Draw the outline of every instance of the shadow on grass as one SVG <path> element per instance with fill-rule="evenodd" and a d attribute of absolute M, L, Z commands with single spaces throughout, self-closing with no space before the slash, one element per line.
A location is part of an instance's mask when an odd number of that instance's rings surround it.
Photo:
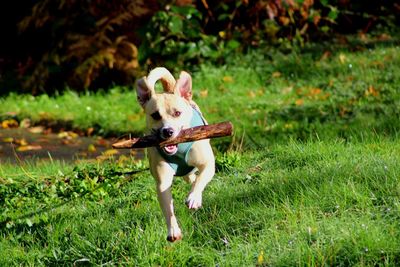
<path fill-rule="evenodd" d="M 59 203 L 53 203 L 33 211 L 24 213 L 18 216 L 4 218 L 0 223 L 0 232 L 10 229 L 17 232 L 30 229 L 37 224 L 43 223 L 40 219 L 38 223 L 30 224 L 29 219 L 33 217 L 41 218 L 41 215 L 45 215 L 59 208 L 80 200 L 86 197 L 95 196 L 96 199 L 102 196 L 96 196 L 96 191 L 102 188 L 102 183 L 110 183 L 109 181 L 99 179 L 98 184 L 93 190 L 79 191 L 81 188 L 75 188 L 76 191 L 70 189 L 67 194 L 64 193 L 56 198 L 63 201 Z M 129 171 L 109 171 L 108 175 L 112 175 L 117 177 L 124 176 L 125 181 L 122 186 L 133 179 L 134 176 L 148 170 L 148 168 Z M 36 194 L 41 197 L 47 192 L 43 191 L 44 192 L 29 192 L 25 198 L 35 198 Z M 101 176 L 101 171 L 97 170 L 97 173 L 92 171 L 91 174 L 84 174 L 84 175 Z M 77 179 L 79 175 L 83 175 L 80 172 L 84 173 L 86 170 L 78 170 L 75 179 Z M 121 189 L 121 187 L 114 189 L 110 189 L 111 191 L 107 193 L 111 195 L 113 194 L 112 190 L 117 191 Z M 120 179 L 113 178 L 111 182 L 120 183 Z M 17 185 L 15 189 L 21 194 Z M 61 183 L 68 183 L 68 179 L 67 179 Z M 12 194 L 12 192 L 8 192 L 8 194 Z M 32 187 L 33 190 L 37 187 Z M 4 194 L 3 197 L 7 197 Z M 38 201 L 40 201 L 39 197 Z"/>

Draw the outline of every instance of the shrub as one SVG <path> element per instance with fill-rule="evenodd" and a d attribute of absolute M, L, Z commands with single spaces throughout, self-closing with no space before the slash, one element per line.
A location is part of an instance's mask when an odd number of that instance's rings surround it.
<path fill-rule="evenodd" d="M 27 48 L 32 56 L 27 59 L 22 75 L 25 79 L 22 84 L 24 89 L 35 93 L 39 91 L 50 91 L 54 88 L 61 88 L 67 85 L 76 89 L 83 88 L 90 88 L 107 85 L 114 80 L 124 81 L 133 77 L 135 71 L 138 67 L 138 59 L 137 48 L 135 44 L 135 32 L 143 19 L 151 15 L 158 7 L 157 1 L 138 1 L 120 0 L 111 2 L 106 0 L 84 1 L 58 1 L 44 0 L 38 2 L 33 6 L 31 14 L 23 19 L 19 24 L 19 30 L 23 33 L 31 36 L 32 45 Z"/>
<path fill-rule="evenodd" d="M 215 63 L 223 63 L 232 53 L 245 51 L 249 47 L 276 45 L 291 49 L 293 45 L 302 47 L 306 41 L 331 38 L 337 33 L 369 32 L 378 26 L 393 28 L 399 23 L 400 6 L 395 0 L 375 1 L 368 2 L 357 0 L 227 0 L 220 1 L 204 0 L 149 1 L 141 0 L 137 1 L 121 0 L 114 1 L 98 0 L 89 1 L 77 0 L 69 0 L 57 1 L 43 0 L 35 3 L 30 14 L 19 23 L 19 29 L 25 37 L 25 41 L 30 44 L 22 54 L 30 55 L 18 67 L 18 76 L 25 91 L 35 93 L 44 92 L 51 93 L 66 86 L 76 89 L 88 89 L 105 88 L 115 84 L 131 84 L 135 77 L 158 65 L 165 65 L 170 68 L 179 68 L 193 66 L 205 60 Z"/>

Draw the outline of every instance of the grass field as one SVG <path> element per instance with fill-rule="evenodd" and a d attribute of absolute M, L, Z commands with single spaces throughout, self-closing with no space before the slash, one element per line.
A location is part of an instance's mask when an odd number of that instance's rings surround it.
<path fill-rule="evenodd" d="M 386 45 L 342 47 L 332 51 L 315 46 L 302 53 L 256 52 L 234 58 L 224 67 L 203 65 L 193 72 L 195 97 L 210 122 L 231 120 L 236 128 L 236 137 L 213 142 L 217 156 L 217 174 L 204 193 L 203 208 L 195 212 L 189 211 L 183 203 L 190 187 L 178 177 L 173 188 L 177 216 L 184 235 L 183 240 L 172 245 L 166 241 L 166 227 L 157 200 L 153 180 L 147 170 L 147 163 L 126 158 L 96 163 L 28 162 L 17 165 L 5 164 L 0 166 L 0 265 L 48 265 L 221 266 L 319 266 L 323 265 L 346 266 L 400 266 L 400 142 L 398 137 L 400 122 L 400 51 L 396 45 Z M 120 134 L 143 131 L 144 122 L 133 92 L 121 88 L 107 93 L 78 95 L 70 92 L 52 97 L 11 95 L 1 99 L 0 112 L 4 119 L 11 116 L 19 120 L 26 118 L 38 123 L 42 120 L 62 121 L 71 127 L 85 129 L 93 126 L 99 134 Z"/>

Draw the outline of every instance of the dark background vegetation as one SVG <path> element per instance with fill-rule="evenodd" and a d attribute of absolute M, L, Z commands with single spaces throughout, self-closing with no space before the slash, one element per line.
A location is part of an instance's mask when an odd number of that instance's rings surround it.
<path fill-rule="evenodd" d="M 0 33 L 3 37 L 0 43 L 0 94 L 7 94 L 12 91 L 36 94 L 45 93 L 51 94 L 66 88 L 71 88 L 76 91 L 106 89 L 112 86 L 132 84 L 134 79 L 156 65 L 165 65 L 173 69 L 184 68 L 195 68 L 196 64 L 206 61 L 216 64 L 223 64 L 230 55 L 256 48 L 273 46 L 285 50 L 304 47 L 307 42 L 331 40 L 343 34 L 373 34 L 378 31 L 383 39 L 387 38 L 381 33 L 388 29 L 393 29 L 400 24 L 400 4 L 395 0 L 374 1 L 350 0 L 228 0 L 221 1 L 207 0 L 188 0 L 166 1 L 144 0 L 90 0 L 44 0 L 38 1 L 2 1 L 0 5 Z"/>

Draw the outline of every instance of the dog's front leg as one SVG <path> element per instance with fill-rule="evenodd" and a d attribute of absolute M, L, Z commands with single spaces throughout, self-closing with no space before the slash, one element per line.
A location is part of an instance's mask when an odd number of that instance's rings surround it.
<path fill-rule="evenodd" d="M 197 166 L 199 173 L 192 185 L 192 187 L 190 192 L 186 201 L 187 206 L 191 209 L 197 209 L 201 207 L 202 205 L 202 195 L 203 191 L 214 175 L 215 173 L 215 165 L 213 161 L 205 165 Z"/>
<path fill-rule="evenodd" d="M 164 172 L 162 177 L 158 176 L 156 177 L 157 183 L 156 187 L 157 191 L 158 199 L 165 218 L 168 230 L 168 234 L 167 239 L 168 241 L 173 242 L 181 239 L 182 237 L 181 231 L 174 213 L 173 199 L 172 198 L 171 189 L 173 178 L 173 174 L 169 173 L 167 174 Z"/>

